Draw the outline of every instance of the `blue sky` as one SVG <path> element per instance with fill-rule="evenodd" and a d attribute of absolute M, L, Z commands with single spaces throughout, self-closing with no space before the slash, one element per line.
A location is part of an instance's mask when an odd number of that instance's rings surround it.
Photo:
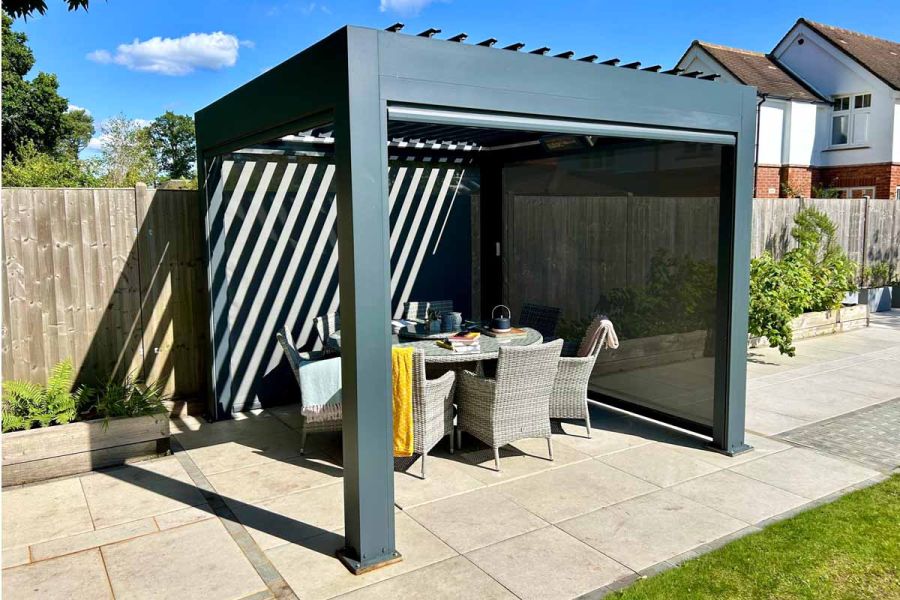
<path fill-rule="evenodd" d="M 569 51 L 672 66 L 694 38 L 754 50 L 769 51 L 799 16 L 891 39 L 898 39 L 900 4 L 897 0 L 800 0 L 773 2 L 720 0 L 642 1 L 574 0 L 570 1 L 502 0 L 249 0 L 245 1 L 205 0 L 92 0 L 90 12 L 67 13 L 62 0 L 48 0 L 48 14 L 13 24 L 27 33 L 36 56 L 36 70 L 58 73 L 62 93 L 74 105 L 88 109 L 98 123 L 121 112 L 130 118 L 151 119 L 167 110 L 190 114 L 347 23 L 382 28 L 398 20 L 407 24 L 406 32 L 416 33 L 431 26 L 443 29 L 442 38 L 465 31 L 473 42 L 496 36 L 502 44 L 524 41 L 527 49 L 547 45 L 555 52 Z"/>

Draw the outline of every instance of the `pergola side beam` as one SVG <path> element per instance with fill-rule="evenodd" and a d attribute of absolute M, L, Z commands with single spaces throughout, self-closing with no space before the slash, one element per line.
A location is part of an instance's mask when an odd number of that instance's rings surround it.
<path fill-rule="evenodd" d="M 345 565 L 358 574 L 401 559 L 395 547 L 393 469 L 393 434 L 391 369 L 389 222 L 387 170 L 387 133 L 386 106 L 380 95 L 378 39 L 375 30 L 350 29 L 347 36 L 346 95 L 335 109 L 335 146 L 342 350 L 342 383 L 345 522 L 345 547 L 340 556 Z"/>

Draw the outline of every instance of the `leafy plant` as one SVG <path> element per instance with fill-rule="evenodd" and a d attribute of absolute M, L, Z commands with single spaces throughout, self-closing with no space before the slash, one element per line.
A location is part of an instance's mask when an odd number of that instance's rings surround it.
<path fill-rule="evenodd" d="M 840 197 L 840 193 L 833 187 L 827 187 L 820 184 L 814 184 L 811 190 L 811 194 L 813 198 L 821 199 L 836 198 Z"/>
<path fill-rule="evenodd" d="M 845 294 L 855 290 L 854 278 L 858 267 L 835 241 L 836 227 L 826 214 L 813 208 L 807 208 L 797 213 L 791 235 L 799 245 L 778 261 L 767 253 L 751 262 L 749 333 L 754 336 L 765 336 L 771 345 L 778 348 L 781 353 L 794 356 L 795 350 L 792 344 L 791 320 L 805 312 L 832 310 L 839 307 Z"/>
<path fill-rule="evenodd" d="M 163 392 L 162 385 L 156 382 L 146 383 L 129 373 L 123 380 L 110 378 L 96 388 L 89 390 L 86 396 L 87 409 L 85 413 L 93 418 L 103 418 L 108 425 L 109 418 L 120 417 L 136 417 L 164 412 L 165 408 L 162 402 L 166 397 Z"/>
<path fill-rule="evenodd" d="M 863 273 L 863 282 L 864 286 L 869 288 L 886 286 L 892 283 L 895 278 L 891 264 L 885 261 L 882 261 L 866 267 Z"/>
<path fill-rule="evenodd" d="M 24 381 L 5 381 L 3 388 L 2 413 L 2 432 L 30 429 L 37 426 L 46 427 L 52 425 L 69 423 L 76 418 L 79 406 L 83 401 L 86 390 L 80 387 L 73 392 L 74 369 L 71 361 L 67 360 L 54 365 L 46 386 Z"/>

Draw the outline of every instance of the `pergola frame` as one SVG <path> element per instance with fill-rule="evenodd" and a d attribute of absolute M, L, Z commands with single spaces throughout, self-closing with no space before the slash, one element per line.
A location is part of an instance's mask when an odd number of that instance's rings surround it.
<path fill-rule="evenodd" d="M 419 118 L 432 122 L 469 120 L 482 126 L 535 129 L 543 121 L 550 130 L 635 137 L 687 141 L 713 141 L 733 147 L 725 161 L 720 222 L 718 300 L 723 307 L 715 327 L 720 332 L 716 364 L 713 448 L 731 454 L 743 451 L 751 204 L 756 105 L 754 88 L 504 50 L 357 27 L 345 27 L 198 112 L 195 119 L 202 195 L 214 156 L 318 126 L 333 124 L 342 330 L 343 424 L 346 564 L 357 573 L 400 558 L 395 546 L 392 442 L 389 219 L 387 170 L 389 109 L 409 120 Z M 212 407 L 215 419 L 230 417 L 230 387 L 221 379 L 223 333 L 212 330 Z M 213 265 L 222 258 L 210 244 L 210 296 L 225 293 L 213 280 Z M 499 177 L 485 172 L 484 186 L 499 185 Z"/>

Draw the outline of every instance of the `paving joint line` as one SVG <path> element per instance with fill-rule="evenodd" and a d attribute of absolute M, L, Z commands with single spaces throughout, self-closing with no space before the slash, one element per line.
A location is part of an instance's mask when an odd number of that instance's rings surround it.
<path fill-rule="evenodd" d="M 228 534 L 254 569 L 272 596 L 281 600 L 299 600 L 297 596 L 277 569 L 238 519 L 222 497 L 215 489 L 178 440 L 171 438 L 172 452 L 207 502 L 210 508 L 222 524 Z"/>

